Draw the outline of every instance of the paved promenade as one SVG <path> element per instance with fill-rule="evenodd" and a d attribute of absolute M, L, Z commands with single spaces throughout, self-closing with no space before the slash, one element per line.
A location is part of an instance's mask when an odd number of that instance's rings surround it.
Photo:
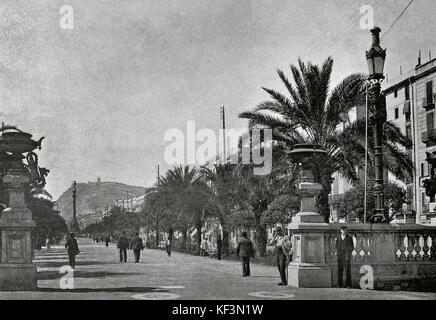
<path fill-rule="evenodd" d="M 60 273 L 60 268 L 69 262 L 63 246 L 56 246 L 48 250 L 36 251 L 35 261 L 38 271 L 38 290 L 31 292 L 0 292 L 0 299 L 189 299 L 353 299 L 427 299 L 436 300 L 436 293 L 394 291 L 387 292 L 352 289 L 311 289 L 276 286 L 279 281 L 277 267 L 253 264 L 251 268 L 252 277 L 241 278 L 241 265 L 237 261 L 217 260 L 206 257 L 200 257 L 176 253 L 169 259 L 164 250 L 143 250 L 140 264 L 133 263 L 133 252 L 128 250 L 128 263 L 124 264 L 119 263 L 118 251 L 112 243 L 108 249 L 102 244 L 79 238 L 80 254 L 77 258 L 77 264 L 74 274 L 74 289 L 62 289 L 60 283 L 66 283 L 64 274 Z"/>

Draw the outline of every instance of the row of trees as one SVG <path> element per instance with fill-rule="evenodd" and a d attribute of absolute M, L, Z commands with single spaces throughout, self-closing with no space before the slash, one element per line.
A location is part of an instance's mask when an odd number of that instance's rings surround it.
<path fill-rule="evenodd" d="M 192 228 L 196 229 L 197 252 L 200 247 L 202 226 L 205 219 L 211 216 L 218 218 L 223 230 L 223 252 L 229 253 L 229 234 L 233 228 L 249 228 L 255 230 L 255 243 L 258 256 L 266 252 L 267 226 L 279 223 L 288 223 L 292 215 L 299 211 L 299 193 L 296 187 L 299 177 L 299 170 L 289 153 L 296 143 L 314 143 L 323 147 L 327 154 L 315 157 L 310 165 L 316 178 L 323 186 L 322 192 L 316 199 L 319 212 L 328 220 L 330 215 L 329 196 L 334 174 L 338 173 L 355 186 L 359 185 L 358 170 L 363 169 L 366 151 L 369 162 L 368 171 L 370 182 L 374 172 L 374 158 L 373 139 L 369 139 L 369 149 L 365 149 L 365 119 L 350 121 L 349 116 L 351 109 L 365 102 L 366 77 L 362 74 L 351 74 L 331 90 L 330 81 L 334 61 L 328 57 L 321 66 L 299 60 L 297 65 L 290 66 L 293 81 L 289 80 L 283 71 L 278 70 L 278 74 L 286 90 L 285 94 L 263 87 L 270 99 L 261 103 L 252 110 L 241 113 L 240 118 L 247 119 L 249 131 L 255 128 L 270 128 L 273 134 L 273 168 L 271 174 L 265 176 L 253 174 L 253 163 L 248 165 L 224 163 L 200 167 L 177 166 L 167 171 L 147 194 L 142 216 L 149 223 L 159 217 L 159 227 L 171 233 L 177 229 L 183 236 L 183 247 L 187 244 L 188 233 Z M 400 180 L 404 180 L 412 175 L 414 165 L 403 150 L 411 143 L 394 123 L 386 122 L 383 128 L 383 166 Z M 346 197 L 346 201 L 354 201 L 353 205 L 343 205 L 339 209 L 341 217 L 349 214 L 352 219 L 363 216 L 357 207 L 363 208 L 363 199 L 356 197 Z M 398 209 L 402 188 L 388 183 L 387 188 L 393 189 L 390 209 Z M 369 120 L 369 134 L 371 138 L 374 118 Z M 372 215 L 373 206 L 368 205 L 369 220 Z M 354 192 L 360 192 L 358 187 Z M 394 199 L 398 200 L 394 206 Z"/>
<path fill-rule="evenodd" d="M 369 149 L 365 149 L 365 119 L 350 121 L 349 116 L 351 109 L 365 102 L 366 77 L 362 74 L 353 74 L 345 78 L 331 90 L 330 82 L 334 59 L 328 57 L 321 66 L 299 60 L 297 65 L 290 66 L 293 81 L 289 80 L 283 71 L 278 70 L 278 74 L 286 90 L 286 94 L 267 88 L 263 88 L 270 97 L 252 110 L 241 113 L 240 118 L 248 119 L 248 129 L 259 128 L 271 128 L 273 133 L 273 170 L 269 176 L 253 176 L 252 165 L 217 164 L 200 168 L 176 167 L 169 170 L 150 191 L 144 209 L 145 213 L 160 213 L 161 225 L 171 230 L 180 230 L 186 239 L 189 228 L 197 228 L 196 239 L 198 249 L 201 239 L 201 228 L 203 220 L 209 216 L 217 217 L 223 228 L 223 250 L 227 253 L 229 232 L 236 227 L 253 228 L 256 232 L 255 244 L 259 255 L 266 252 L 266 229 L 268 225 L 289 222 L 292 214 L 299 210 L 299 195 L 296 186 L 299 171 L 288 153 L 296 143 L 314 143 L 323 147 L 327 154 L 314 158 L 311 164 L 315 177 L 323 186 L 322 192 L 317 198 L 318 211 L 328 220 L 330 215 L 329 196 L 335 172 L 357 187 L 352 194 L 361 195 L 358 174 L 358 169 L 363 169 L 366 151 L 369 159 L 368 172 L 370 180 L 374 172 L 374 158 L 373 139 L 368 139 Z M 383 155 L 384 167 L 402 181 L 413 175 L 413 165 L 403 150 L 412 144 L 394 123 L 388 121 L 384 124 Z M 346 200 L 339 208 L 339 216 L 362 219 L 363 198 L 346 196 Z M 389 182 L 386 186 L 387 206 L 393 210 L 399 210 L 406 194 L 398 185 Z M 374 209 L 372 196 L 369 196 L 368 209 L 370 220 Z M 368 128 L 370 138 L 375 119 L 370 117 Z M 338 130 L 344 124 L 348 125 Z"/>

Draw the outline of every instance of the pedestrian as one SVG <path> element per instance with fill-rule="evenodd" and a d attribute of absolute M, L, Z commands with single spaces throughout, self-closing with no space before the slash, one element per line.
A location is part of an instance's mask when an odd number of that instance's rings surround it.
<path fill-rule="evenodd" d="M 119 249 L 120 258 L 120 262 L 122 262 L 126 263 L 127 261 L 127 250 L 129 247 L 129 241 L 126 236 L 126 232 L 124 231 L 123 230 L 122 235 L 119 239 L 117 244 L 117 248 Z"/>
<path fill-rule="evenodd" d="M 110 241 L 110 237 L 108 234 L 105 239 L 106 248 L 107 247 L 108 247 Z"/>
<path fill-rule="evenodd" d="M 338 270 L 338 287 L 343 287 L 343 272 L 345 267 L 346 273 L 346 287 L 350 289 L 352 285 L 351 278 L 351 261 L 352 253 L 354 249 L 354 245 L 352 237 L 348 235 L 346 226 L 341 226 L 340 230 L 340 234 L 337 238 L 336 243 L 337 254 Z"/>
<path fill-rule="evenodd" d="M 171 258 L 172 243 L 172 239 L 170 236 L 167 240 L 166 245 L 166 250 L 169 258 L 170 256 Z"/>
<path fill-rule="evenodd" d="M 205 237 L 203 237 L 201 243 L 200 247 L 201 249 L 200 255 L 202 256 L 206 256 L 207 245 L 207 241 Z"/>
<path fill-rule="evenodd" d="M 242 264 L 242 276 L 245 277 L 250 276 L 250 258 L 255 256 L 254 255 L 254 247 L 252 242 L 249 238 L 248 240 L 247 232 L 243 231 L 241 235 L 241 239 L 238 244 L 236 254 L 240 257 Z"/>
<path fill-rule="evenodd" d="M 75 235 L 74 233 L 70 233 L 65 245 L 69 258 L 69 262 L 70 266 L 74 269 L 75 267 L 75 263 L 76 257 L 80 252 L 77 242 L 76 238 L 75 240 Z"/>
<path fill-rule="evenodd" d="M 276 247 L 277 263 L 278 268 L 281 280 L 281 282 L 277 284 L 281 286 L 286 286 L 287 284 L 286 270 L 288 257 L 292 248 L 292 246 L 289 237 L 285 234 L 279 225 L 273 233 L 273 239 L 271 240 L 269 245 L 273 245 Z"/>
<path fill-rule="evenodd" d="M 222 242 L 221 235 L 218 235 L 217 242 L 217 259 L 220 260 L 221 260 L 222 248 Z"/>
<path fill-rule="evenodd" d="M 50 238 L 51 237 L 47 236 L 46 241 L 46 249 L 49 250 L 50 250 L 51 246 L 50 248 Z"/>
<path fill-rule="evenodd" d="M 139 233 L 137 232 L 136 231 L 135 236 L 131 243 L 130 248 L 131 249 L 133 249 L 135 261 L 135 263 L 138 263 L 140 259 L 140 256 L 141 250 L 145 249 L 144 248 L 142 238 L 139 237 Z"/>

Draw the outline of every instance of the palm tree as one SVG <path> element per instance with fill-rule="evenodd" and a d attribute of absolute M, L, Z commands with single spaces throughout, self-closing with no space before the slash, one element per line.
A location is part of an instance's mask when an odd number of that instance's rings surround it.
<path fill-rule="evenodd" d="M 238 200 L 238 206 L 239 212 L 235 213 L 240 217 L 234 217 L 242 227 L 249 227 L 255 229 L 255 237 L 254 241 L 257 255 L 262 256 L 266 254 L 267 234 L 267 227 L 271 219 L 269 219 L 270 214 L 269 210 L 271 205 L 275 203 L 280 198 L 284 196 L 294 199 L 298 196 L 298 192 L 295 188 L 298 171 L 295 165 L 289 165 L 286 161 L 286 154 L 283 146 L 273 146 L 274 155 L 271 174 L 267 175 L 255 175 L 253 171 L 254 165 L 241 165 L 237 166 L 238 186 L 236 197 Z M 287 212 L 282 212 L 282 216 L 276 220 L 289 222 L 290 218 Z"/>
<path fill-rule="evenodd" d="M 364 104 L 364 90 L 367 78 L 362 74 L 353 74 L 343 79 L 337 86 L 330 90 L 330 82 L 333 63 L 333 59 L 330 57 L 320 66 L 298 60 L 298 67 L 294 65 L 290 66 L 293 78 L 292 84 L 282 70 L 278 70 L 278 75 L 289 93 L 286 95 L 274 90 L 263 88 L 272 99 L 261 103 L 254 110 L 241 113 L 239 116 L 249 120 L 249 128 L 260 127 L 267 127 L 273 129 L 273 139 L 286 147 L 291 147 L 296 144 L 306 142 L 319 144 L 328 152 L 326 156 L 318 157 L 313 161 L 314 176 L 323 186 L 322 192 L 317 199 L 317 204 L 321 214 L 328 220 L 330 213 L 328 198 L 333 180 L 332 175 L 337 172 L 351 183 L 355 183 L 358 179 L 357 168 L 363 168 L 365 149 L 365 119 L 359 119 L 341 131 L 336 128 L 340 125 L 350 121 L 348 117 L 351 108 Z M 413 164 L 401 147 L 407 147 L 411 143 L 391 121 L 384 124 L 383 163 L 385 168 L 401 179 L 413 173 Z M 368 148 L 369 161 L 373 164 L 373 148 Z M 369 128 L 371 129 L 374 120 L 369 118 Z"/>
<path fill-rule="evenodd" d="M 235 195 L 237 191 L 237 181 L 238 177 L 235 171 L 236 165 L 228 163 L 221 163 L 210 166 L 202 166 L 202 173 L 211 190 L 210 195 L 210 203 L 212 207 L 216 208 L 215 212 L 223 230 L 223 236 L 222 240 L 223 244 L 223 252 L 226 256 L 229 252 L 229 237 L 231 230 L 231 224 L 228 218 L 233 209 L 237 203 L 235 199 Z"/>
<path fill-rule="evenodd" d="M 202 216 L 209 197 L 208 189 L 199 171 L 195 168 L 177 166 L 167 171 L 164 177 L 160 177 L 158 182 L 148 193 L 153 194 L 161 205 L 167 215 L 173 215 L 172 221 L 178 221 L 182 227 L 182 232 L 186 240 L 189 225 L 193 225 L 196 229 L 196 234 L 197 254 L 199 254 L 201 239 Z"/>

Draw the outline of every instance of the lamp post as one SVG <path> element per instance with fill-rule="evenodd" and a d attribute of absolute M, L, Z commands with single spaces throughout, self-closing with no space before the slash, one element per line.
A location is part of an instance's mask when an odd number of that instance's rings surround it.
<path fill-rule="evenodd" d="M 369 74 L 368 79 L 371 84 L 370 93 L 370 103 L 374 106 L 373 110 L 374 110 L 371 121 L 374 123 L 374 152 L 375 174 L 375 184 L 374 188 L 375 202 L 375 214 L 372 219 L 372 222 L 386 222 L 386 218 L 384 212 L 383 168 L 382 150 L 383 130 L 383 125 L 386 120 L 386 112 L 381 93 L 381 83 L 385 77 L 383 73 L 384 66 L 386 55 L 386 49 L 382 49 L 380 46 L 380 33 L 381 29 L 376 27 L 371 29 L 372 37 L 372 45 L 369 51 L 366 52 L 366 57 L 368 65 Z"/>

